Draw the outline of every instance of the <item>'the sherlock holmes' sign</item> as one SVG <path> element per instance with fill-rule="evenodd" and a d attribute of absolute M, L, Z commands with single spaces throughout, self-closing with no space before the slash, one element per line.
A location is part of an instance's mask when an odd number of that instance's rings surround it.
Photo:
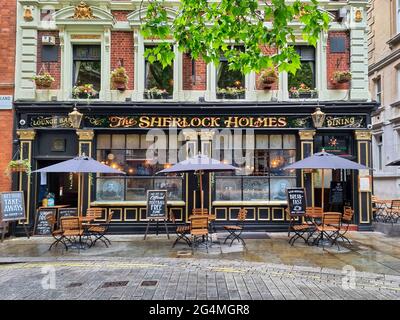
<path fill-rule="evenodd" d="M 10 221 L 25 220 L 25 213 L 24 196 L 24 192 L 10 192 L 0 193 L 0 198 L 1 212 L 0 221 Z"/>
<path fill-rule="evenodd" d="M 257 128 L 313 128 L 311 116 L 285 115 L 245 116 L 194 116 L 190 115 L 184 116 L 171 116 L 143 115 L 135 116 L 125 115 L 93 116 L 87 115 L 83 117 L 84 127 L 89 128 L 140 128 L 144 129 L 157 128 Z M 324 126 L 332 128 L 362 128 L 366 126 L 365 117 L 360 115 L 352 116 L 337 115 L 339 116 L 327 116 Z M 67 116 L 46 116 L 31 116 L 28 120 L 28 126 L 35 128 L 49 127 L 58 128 L 69 128 L 73 126 Z"/>

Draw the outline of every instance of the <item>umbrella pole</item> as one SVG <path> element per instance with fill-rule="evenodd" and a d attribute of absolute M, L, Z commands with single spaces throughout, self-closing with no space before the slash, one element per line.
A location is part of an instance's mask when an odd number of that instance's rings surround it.
<path fill-rule="evenodd" d="M 324 169 L 322 169 L 322 186 L 321 201 L 321 206 L 324 212 Z"/>
<path fill-rule="evenodd" d="M 199 181 L 200 185 L 200 195 L 201 209 L 201 213 L 203 213 L 204 201 L 203 196 L 203 192 L 202 177 L 202 171 L 199 171 L 200 179 Z"/>

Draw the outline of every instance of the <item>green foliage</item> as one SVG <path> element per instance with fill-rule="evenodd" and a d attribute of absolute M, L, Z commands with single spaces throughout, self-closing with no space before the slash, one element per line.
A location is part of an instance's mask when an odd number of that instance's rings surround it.
<path fill-rule="evenodd" d="M 310 88 L 314 88 L 315 87 L 314 82 L 314 78 L 312 69 L 310 63 L 304 62 L 295 74 L 289 74 L 288 77 L 288 87 L 291 88 L 298 88 L 303 84 Z"/>
<path fill-rule="evenodd" d="M 315 46 L 321 32 L 327 29 L 329 21 L 328 15 L 318 10 L 318 0 L 311 0 L 306 3 L 298 0 L 288 3 L 283 0 L 271 0 L 262 4 L 257 0 L 222 0 L 218 2 L 203 0 L 181 0 L 178 9 L 178 14 L 175 19 L 168 18 L 168 13 L 166 5 L 163 0 L 151 0 L 148 5 L 141 31 L 144 37 L 163 40 L 154 47 L 145 51 L 145 57 L 152 63 L 158 60 L 164 68 L 172 63 L 175 55 L 170 46 L 171 38 L 177 44 L 180 51 L 191 55 L 193 59 L 203 58 L 206 63 L 219 63 L 221 54 L 227 58 L 230 70 L 238 70 L 245 74 L 252 71 L 259 72 L 263 69 L 277 67 L 279 72 L 284 71 L 295 73 L 300 66 L 300 58 L 293 47 L 297 27 L 290 23 L 297 20 L 302 23 L 301 33 L 304 40 Z M 272 55 L 263 55 L 261 46 L 273 47 L 277 49 L 277 53 Z M 238 45 L 244 46 L 245 51 L 239 50 Z"/>

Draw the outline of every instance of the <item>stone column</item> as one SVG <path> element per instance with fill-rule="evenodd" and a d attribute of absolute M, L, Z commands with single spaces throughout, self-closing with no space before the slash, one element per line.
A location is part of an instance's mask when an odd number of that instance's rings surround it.
<path fill-rule="evenodd" d="M 300 159 L 303 159 L 312 155 L 313 153 L 315 130 L 300 130 L 299 133 L 301 146 L 300 149 L 301 150 Z M 312 173 L 305 173 L 304 170 L 301 170 L 301 186 L 305 188 L 306 191 L 307 203 L 308 206 L 314 206 L 314 185 L 313 180 Z"/>
<path fill-rule="evenodd" d="M 27 217 L 26 224 L 31 224 L 34 220 L 35 204 L 32 200 L 33 196 L 32 179 L 33 175 L 29 175 L 25 173 L 21 172 L 18 175 L 18 190 L 23 191 L 25 195 L 25 199 L 26 217 Z M 22 130 L 22 129 L 16 131 L 18 137 L 20 141 L 20 160 L 29 160 L 32 170 L 34 170 L 33 165 L 32 156 L 33 146 L 33 142 L 36 136 L 36 131 L 32 129 Z"/>
<path fill-rule="evenodd" d="M 372 218 L 372 213 L 371 192 L 359 192 L 359 183 L 358 179 L 361 172 L 356 171 L 353 176 L 353 189 L 354 191 L 353 204 L 355 215 L 354 221 L 359 225 L 359 230 L 368 230 L 371 228 Z M 372 166 L 371 139 L 371 132 L 366 130 L 361 131 L 355 131 L 355 135 L 357 150 L 357 162 L 371 168 Z M 370 170 L 368 175 L 372 175 L 372 170 Z"/>
<path fill-rule="evenodd" d="M 87 176 L 81 174 L 78 179 L 78 196 L 82 193 L 82 197 L 78 197 L 78 208 L 82 208 L 84 214 L 89 206 L 91 201 L 93 178 L 91 175 Z M 93 146 L 92 142 L 94 137 L 94 131 L 92 130 L 78 129 L 76 132 L 78 136 L 79 142 L 79 154 L 80 156 L 84 155 L 92 158 L 92 152 Z M 83 184 L 83 190 L 81 190 L 81 179 L 84 179 Z M 81 198 L 83 199 L 82 201 L 83 203 L 81 205 Z"/>

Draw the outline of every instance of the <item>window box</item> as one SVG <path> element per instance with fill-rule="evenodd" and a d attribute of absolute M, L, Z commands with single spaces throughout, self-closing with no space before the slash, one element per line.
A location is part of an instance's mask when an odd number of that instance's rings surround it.
<path fill-rule="evenodd" d="M 145 92 L 144 95 L 144 99 L 172 99 L 172 94 L 171 96 L 168 92 L 164 93 L 157 93 Z"/>
<path fill-rule="evenodd" d="M 316 92 L 310 92 L 298 93 L 294 93 L 290 92 L 289 95 L 290 98 L 293 99 L 307 99 L 318 98 L 318 93 Z"/>
<path fill-rule="evenodd" d="M 217 99 L 245 99 L 245 93 L 217 93 Z"/>

